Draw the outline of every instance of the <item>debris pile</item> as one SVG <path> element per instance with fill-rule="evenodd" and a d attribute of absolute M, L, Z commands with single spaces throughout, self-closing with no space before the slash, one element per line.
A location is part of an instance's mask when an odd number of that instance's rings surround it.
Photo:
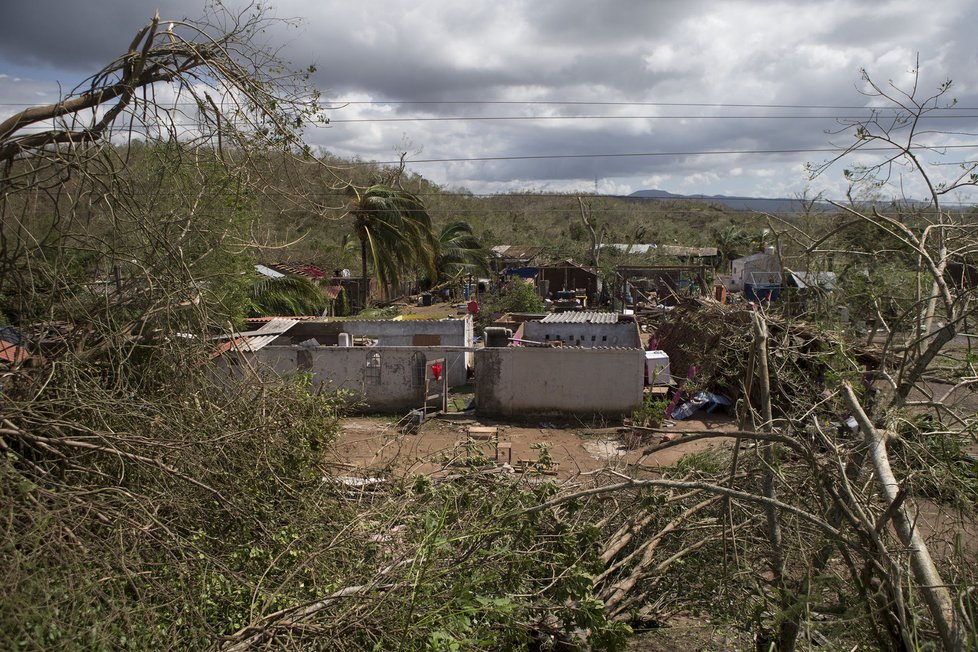
<path fill-rule="evenodd" d="M 668 354 L 676 377 L 690 377 L 684 392 L 690 396 L 701 390 L 722 394 L 736 401 L 743 396 L 754 347 L 752 321 L 755 308 L 749 304 L 725 305 L 709 299 L 688 298 L 665 318 L 655 331 L 657 346 Z M 828 380 L 840 372 L 858 374 L 864 371 L 858 362 L 842 354 L 842 350 L 852 350 L 851 342 L 843 347 L 842 334 L 805 322 L 788 320 L 768 313 L 765 317 L 770 335 L 772 402 L 776 411 L 786 416 L 792 412 L 792 406 L 811 406 L 821 394 Z M 858 361 L 863 361 L 866 355 L 860 355 Z M 757 396 L 751 396 L 752 402 L 756 403 Z"/>

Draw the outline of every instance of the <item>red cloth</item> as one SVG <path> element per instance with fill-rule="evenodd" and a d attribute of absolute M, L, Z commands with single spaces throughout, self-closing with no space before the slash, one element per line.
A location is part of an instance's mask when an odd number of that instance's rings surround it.
<path fill-rule="evenodd" d="M 479 311 L 479 307 L 478 303 L 474 300 L 473 300 L 468 303 L 467 307 L 469 313 L 473 315 L 477 315 Z"/>
<path fill-rule="evenodd" d="M 431 365 L 432 373 L 436 381 L 440 380 L 441 373 L 443 368 L 440 363 L 435 363 Z"/>

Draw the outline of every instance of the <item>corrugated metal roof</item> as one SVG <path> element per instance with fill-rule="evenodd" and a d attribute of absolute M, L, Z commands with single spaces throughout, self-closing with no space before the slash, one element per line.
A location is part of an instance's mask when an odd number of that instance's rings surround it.
<path fill-rule="evenodd" d="M 663 255 L 694 257 L 713 257 L 718 255 L 718 247 L 691 247 L 671 245 L 663 245 L 658 248 L 658 252 Z"/>
<path fill-rule="evenodd" d="M 491 248 L 495 255 L 507 258 L 517 259 L 532 258 L 540 254 L 544 251 L 544 247 L 524 245 L 498 245 Z"/>
<path fill-rule="evenodd" d="M 21 331 L 13 327 L 2 327 L 0 330 L 0 361 L 6 362 L 12 364 L 20 363 L 28 358 L 27 350 L 21 345 L 26 343 L 26 339 Z"/>
<path fill-rule="evenodd" d="M 338 284 L 334 284 L 323 288 L 324 293 L 332 300 L 336 300 L 339 296 L 342 290 L 342 286 Z"/>
<path fill-rule="evenodd" d="M 657 248 L 657 244 L 636 244 L 613 243 L 609 244 L 604 244 L 600 245 L 600 248 L 607 248 L 616 250 L 623 253 L 640 254 L 646 254 Z"/>
<path fill-rule="evenodd" d="M 211 357 L 215 357 L 230 350 L 237 350 L 243 352 L 255 352 L 265 347 L 300 321 L 297 319 L 274 317 L 264 324 L 257 330 L 231 336 L 230 340 L 221 344 Z"/>
<path fill-rule="evenodd" d="M 0 361 L 6 362 L 12 364 L 16 364 L 25 360 L 28 356 L 26 350 L 18 345 L 2 340 L 0 340 Z"/>
<path fill-rule="evenodd" d="M 258 273 L 264 276 L 271 278 L 283 278 L 285 275 L 282 273 L 260 264 L 256 264 L 255 269 Z"/>
<path fill-rule="evenodd" d="M 786 270 L 794 279 L 798 288 L 803 289 L 818 288 L 831 291 L 837 289 L 837 275 L 833 272 L 828 271 L 822 272 L 795 271 Z"/>
<path fill-rule="evenodd" d="M 611 324 L 618 323 L 619 319 L 618 313 L 608 312 L 586 311 L 574 311 L 570 312 L 551 313 L 542 319 L 540 323 L 602 323 Z"/>
<path fill-rule="evenodd" d="M 244 321 L 250 325 L 265 324 L 270 322 L 275 319 L 291 319 L 299 321 L 324 320 L 324 318 L 320 315 L 301 316 L 293 315 L 289 315 L 285 316 L 276 316 L 254 317 L 246 317 Z"/>

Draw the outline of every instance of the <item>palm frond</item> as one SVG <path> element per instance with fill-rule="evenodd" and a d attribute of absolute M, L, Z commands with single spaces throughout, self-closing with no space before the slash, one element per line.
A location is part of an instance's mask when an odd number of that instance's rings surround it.
<path fill-rule="evenodd" d="M 329 299 L 315 283 L 301 276 L 286 276 L 281 278 L 272 278 L 262 277 L 255 280 L 250 288 L 248 312 L 252 316 L 274 316 L 319 315 L 329 306 Z"/>

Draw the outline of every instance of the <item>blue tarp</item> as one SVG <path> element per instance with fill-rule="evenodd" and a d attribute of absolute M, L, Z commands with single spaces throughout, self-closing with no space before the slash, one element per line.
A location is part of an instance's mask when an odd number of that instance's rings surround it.
<path fill-rule="evenodd" d="M 509 268 L 505 270 L 505 276 L 517 276 L 526 279 L 536 278 L 540 269 L 536 267 L 522 267 L 520 268 Z"/>

